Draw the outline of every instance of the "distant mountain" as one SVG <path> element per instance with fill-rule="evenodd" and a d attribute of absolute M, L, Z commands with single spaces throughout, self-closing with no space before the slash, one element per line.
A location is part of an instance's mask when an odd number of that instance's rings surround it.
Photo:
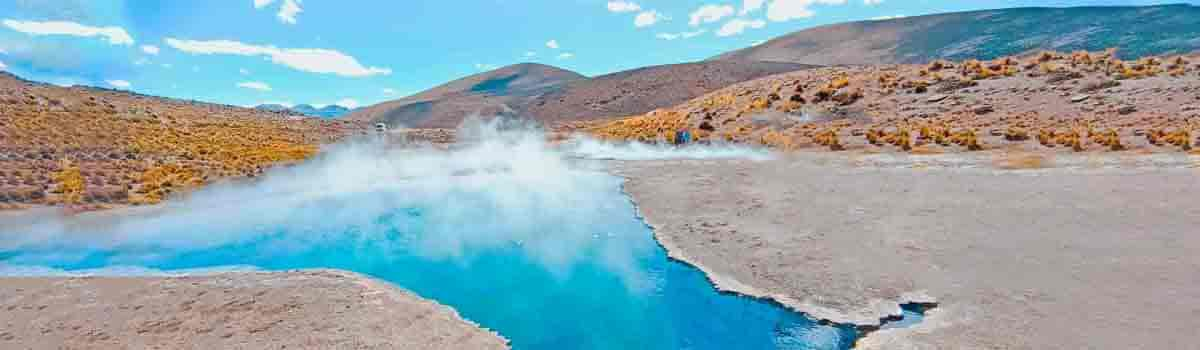
<path fill-rule="evenodd" d="M 275 112 L 288 112 L 303 115 L 328 119 L 340 117 L 350 112 L 351 109 L 337 105 L 329 105 L 319 108 L 306 104 L 296 105 L 292 107 L 276 104 L 264 104 L 255 107 L 256 109 Z"/>
<path fill-rule="evenodd" d="M 465 118 L 473 114 L 486 115 L 515 115 L 518 109 L 535 96 L 555 89 L 569 82 L 588 79 L 582 75 L 568 70 L 546 65 L 525 63 L 505 67 L 455 80 L 414 95 L 362 108 L 351 114 L 348 118 L 376 122 L 384 122 L 394 126 L 451 128 L 456 126 Z"/>
<path fill-rule="evenodd" d="M 625 116 L 674 105 L 727 85 L 769 75 L 811 67 L 792 63 L 699 62 L 648 67 L 591 78 L 567 70 L 545 65 L 528 63 L 509 66 L 463 78 L 411 96 L 355 110 L 348 118 L 412 127 L 453 128 L 470 115 L 492 116 L 497 115 L 519 116 L 542 121 L 563 121 Z"/>
<path fill-rule="evenodd" d="M 953 13 L 828 25 L 804 30 L 779 37 L 759 45 L 717 56 L 714 60 L 791 62 L 826 65 L 848 64 L 916 63 L 940 59 L 961 60 L 971 58 L 988 59 L 1040 50 L 1072 51 L 1077 50 L 1099 51 L 1112 47 L 1119 48 L 1119 55 L 1125 58 L 1197 51 L 1200 47 L 1200 7 L 1183 4 L 1137 7 L 1019 8 Z"/>

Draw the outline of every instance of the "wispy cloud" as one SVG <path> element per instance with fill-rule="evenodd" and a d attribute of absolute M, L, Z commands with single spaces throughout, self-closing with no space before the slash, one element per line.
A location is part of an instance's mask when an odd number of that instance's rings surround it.
<path fill-rule="evenodd" d="M 297 22 L 296 17 L 299 13 L 303 11 L 300 6 L 301 0 L 284 0 L 277 15 L 281 22 L 289 24 L 294 24 Z"/>
<path fill-rule="evenodd" d="M 144 53 L 152 55 L 158 55 L 160 52 L 160 48 L 156 46 L 152 45 L 143 45 L 142 44 L 141 49 Z"/>
<path fill-rule="evenodd" d="M 655 36 L 660 39 L 667 40 L 686 39 L 701 35 L 707 32 L 707 30 L 701 29 L 696 31 L 673 33 L 659 33 Z"/>
<path fill-rule="evenodd" d="M 574 54 L 567 52 L 566 53 L 562 53 L 557 56 L 557 59 L 561 60 L 565 60 L 570 59 L 574 57 Z"/>
<path fill-rule="evenodd" d="M 113 87 L 124 89 L 128 89 L 132 84 L 129 82 L 125 80 L 106 80 L 107 84 Z"/>
<path fill-rule="evenodd" d="M 297 21 L 296 16 L 303 11 L 300 5 L 302 4 L 302 0 L 283 0 L 276 15 L 280 22 L 287 24 L 295 24 Z M 253 5 L 255 9 L 261 9 L 273 4 L 276 0 L 253 0 Z"/>
<path fill-rule="evenodd" d="M 339 106 L 345 107 L 351 109 L 357 108 L 361 105 L 360 102 L 355 99 L 349 98 L 345 98 L 347 99 L 342 99 L 334 103 Z"/>
<path fill-rule="evenodd" d="M 45 22 L 27 21 L 22 21 L 6 19 L 1 23 L 13 30 L 31 35 L 39 36 L 44 35 L 64 35 L 84 37 L 104 37 L 111 45 L 134 45 L 134 40 L 123 28 L 114 26 L 102 27 L 95 27 L 67 21 L 49 21 Z"/>
<path fill-rule="evenodd" d="M 476 70 L 484 71 L 496 69 L 497 67 L 496 65 L 492 64 L 477 63 L 473 65 Z"/>
<path fill-rule="evenodd" d="M 904 15 L 892 15 L 890 16 L 882 16 L 872 17 L 871 20 L 876 21 L 886 20 L 897 19 L 907 17 Z"/>
<path fill-rule="evenodd" d="M 815 4 L 826 5 L 841 5 L 846 4 L 847 0 L 773 0 L 767 6 L 767 18 L 772 21 L 779 22 L 812 17 L 816 14 L 810 7 Z"/>
<path fill-rule="evenodd" d="M 248 82 L 242 82 L 237 84 L 238 87 L 256 90 L 261 91 L 272 91 L 272 88 L 267 84 L 263 82 L 255 81 L 250 81 Z"/>
<path fill-rule="evenodd" d="M 616 1 L 607 1 L 607 7 L 608 11 L 616 13 L 636 12 L 641 10 L 641 6 L 636 3 L 629 1 L 618 0 Z"/>
<path fill-rule="evenodd" d="M 384 88 L 383 90 L 382 88 L 382 93 L 387 96 L 393 96 L 397 94 L 398 92 L 397 90 L 390 88 Z"/>
<path fill-rule="evenodd" d="M 545 47 L 552 49 L 559 49 L 560 47 L 559 43 L 555 40 L 550 40 L 545 43 Z"/>
<path fill-rule="evenodd" d="M 704 23 L 712 23 L 734 14 L 735 10 L 731 5 L 716 5 L 708 4 L 701 7 L 689 14 L 689 25 L 694 26 L 698 26 Z"/>
<path fill-rule="evenodd" d="M 766 22 L 762 20 L 749 20 L 741 18 L 736 18 L 727 22 L 716 31 L 716 35 L 722 37 L 737 35 L 742 33 L 747 29 L 760 29 L 766 26 Z"/>
<path fill-rule="evenodd" d="M 353 57 L 335 50 L 323 49 L 298 49 L 278 48 L 274 46 L 263 46 L 247 44 L 235 41 L 225 40 L 202 41 L 168 38 L 164 41 L 169 46 L 187 53 L 208 55 L 215 54 L 250 56 L 266 56 L 274 63 L 305 72 L 328 74 L 333 74 L 349 77 L 365 77 L 377 75 L 388 75 L 392 73 L 392 69 L 376 67 L 366 67 L 361 64 Z"/>
<path fill-rule="evenodd" d="M 742 9 L 740 13 L 741 15 L 745 15 L 755 11 L 760 10 L 763 6 L 767 0 L 744 0 Z"/>
<path fill-rule="evenodd" d="M 669 20 L 669 18 L 654 10 L 640 12 L 635 18 L 635 27 L 640 28 L 651 26 L 661 21 L 665 20 Z"/>

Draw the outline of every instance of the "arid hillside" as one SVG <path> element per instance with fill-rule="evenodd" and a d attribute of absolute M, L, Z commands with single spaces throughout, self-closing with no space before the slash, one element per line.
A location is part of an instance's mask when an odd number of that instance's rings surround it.
<path fill-rule="evenodd" d="M 354 120 L 385 123 L 394 127 L 454 128 L 464 119 L 472 114 L 487 115 L 513 115 L 517 109 L 539 94 L 554 90 L 569 82 L 587 79 L 583 75 L 551 66 L 536 64 L 517 64 L 455 80 L 411 96 L 358 109 L 345 118 Z"/>
<path fill-rule="evenodd" d="M 460 79 L 412 96 L 360 109 L 349 115 L 350 119 L 386 123 L 390 125 L 421 128 L 453 128 L 470 115 L 493 116 L 519 116 L 545 122 L 572 121 L 631 115 L 677 104 L 705 93 L 735 83 L 775 74 L 808 68 L 812 66 L 788 63 L 743 62 L 699 62 L 648 67 L 590 78 L 550 66 L 531 64 L 514 65 Z"/>
<path fill-rule="evenodd" d="M 717 60 L 774 61 L 825 65 L 923 63 L 939 59 L 957 60 L 976 59 L 989 60 L 1004 56 L 1025 54 L 1043 50 L 1070 52 L 1079 50 L 1100 51 L 1110 47 L 1121 47 L 1120 58 L 1129 59 L 1143 56 L 1186 53 L 1200 49 L 1200 7 L 1189 5 L 1164 5 L 1160 6 L 1132 7 L 1015 8 L 943 14 L 835 24 L 813 28 L 778 37 L 759 45 L 717 56 Z"/>
<path fill-rule="evenodd" d="M 156 203 L 173 194 L 221 179 L 258 176 L 269 166 L 307 159 L 317 153 L 319 146 L 366 130 L 365 124 L 346 121 L 326 121 L 238 107 L 168 99 L 87 87 L 62 87 L 26 81 L 6 73 L 0 73 L 0 208 L 20 208 L 30 205 L 66 205 L 85 209 L 103 206 Z"/>
<path fill-rule="evenodd" d="M 698 140 L 761 144 L 788 150 L 805 148 L 932 153 L 985 150 L 1131 152 L 1193 152 L 1200 125 L 1200 55 L 1153 57 L 1124 61 L 1116 58 L 1115 50 L 1103 52 L 1043 53 L 1020 57 L 1008 57 L 987 61 L 935 61 L 929 64 L 831 67 L 782 74 L 735 85 L 679 105 L 623 120 L 580 126 L 599 136 L 613 140 L 672 141 L 674 130 L 685 128 L 694 131 Z"/>

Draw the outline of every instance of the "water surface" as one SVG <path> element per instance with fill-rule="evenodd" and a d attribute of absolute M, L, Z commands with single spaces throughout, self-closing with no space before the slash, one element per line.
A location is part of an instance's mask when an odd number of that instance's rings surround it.
<path fill-rule="evenodd" d="M 535 142 L 512 138 L 498 144 L 444 152 L 384 151 L 356 148 L 333 152 L 317 162 L 268 176 L 264 182 L 213 187 L 163 211 L 144 215 L 48 223 L 20 232 L 0 233 L 0 262 L 11 272 L 30 265 L 72 271 L 95 269 L 112 272 L 128 266 L 164 270 L 197 269 L 243 266 L 272 270 L 334 267 L 370 275 L 452 307 L 462 315 L 510 339 L 515 349 L 847 349 L 857 334 L 852 328 L 820 325 L 803 315 L 764 301 L 717 292 L 698 269 L 669 259 L 620 189 L 621 179 L 579 165 Z"/>

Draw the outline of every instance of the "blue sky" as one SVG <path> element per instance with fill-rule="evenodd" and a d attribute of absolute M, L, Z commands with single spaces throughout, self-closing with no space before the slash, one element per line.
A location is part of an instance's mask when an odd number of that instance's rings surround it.
<path fill-rule="evenodd" d="M 513 63 L 536 62 L 562 67 L 592 76 L 643 66 L 695 61 L 808 27 L 844 21 L 980 9 L 1027 6 L 1140 5 L 1181 1 L 867 0 L 747 0 L 725 1 L 641 0 L 523 0 L 434 1 L 230 0 L 191 1 L 107 0 L 0 0 L 0 68 L 30 79 L 62 85 L 80 84 L 125 89 L 147 94 L 248 106 L 264 102 L 367 105 L 408 95 L 463 76 Z"/>

